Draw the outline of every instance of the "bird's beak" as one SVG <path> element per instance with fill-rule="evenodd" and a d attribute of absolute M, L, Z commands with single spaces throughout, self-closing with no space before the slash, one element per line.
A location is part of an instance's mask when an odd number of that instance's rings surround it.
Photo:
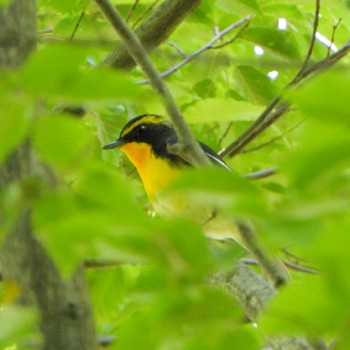
<path fill-rule="evenodd" d="M 117 139 L 117 140 L 105 145 L 104 147 L 103 145 L 103 150 L 107 150 L 111 149 L 118 148 L 125 144 L 125 141 L 121 138 Z"/>

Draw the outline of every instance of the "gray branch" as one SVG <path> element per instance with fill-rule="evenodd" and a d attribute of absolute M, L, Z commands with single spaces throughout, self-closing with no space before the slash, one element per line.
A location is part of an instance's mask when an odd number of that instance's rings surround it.
<path fill-rule="evenodd" d="M 165 41 L 176 28 L 201 2 L 201 0 L 165 0 L 136 30 L 135 32 L 144 47 L 148 52 L 151 51 Z M 103 63 L 117 68 L 130 69 L 135 66 L 135 62 L 126 48 L 123 44 L 119 44 L 105 59 Z"/>

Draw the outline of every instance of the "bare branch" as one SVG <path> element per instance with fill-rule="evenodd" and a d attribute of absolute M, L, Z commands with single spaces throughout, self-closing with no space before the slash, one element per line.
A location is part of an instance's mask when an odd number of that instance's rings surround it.
<path fill-rule="evenodd" d="M 77 22 L 69 39 L 70 41 L 74 39 L 76 33 L 85 15 L 85 13 L 86 12 L 82 11 Z"/>
<path fill-rule="evenodd" d="M 278 171 L 274 168 L 269 168 L 271 169 L 265 169 L 261 170 L 251 173 L 245 174 L 244 177 L 251 179 L 261 179 L 269 177 L 276 174 L 277 172 Z"/>
<path fill-rule="evenodd" d="M 327 57 L 329 57 L 331 50 L 332 47 L 335 39 L 335 34 L 338 27 L 341 22 L 341 18 L 339 18 L 336 24 L 333 25 L 333 27 L 331 41 L 328 47 L 327 52 Z"/>
<path fill-rule="evenodd" d="M 274 113 L 273 111 L 281 102 L 283 96 L 289 89 L 297 84 L 318 69 L 315 69 L 315 65 L 307 69 L 313 50 L 318 26 L 318 21 L 320 13 L 320 0 L 316 0 L 315 17 L 314 19 L 313 32 L 309 48 L 302 66 L 298 72 L 290 82 L 285 87 L 280 94 L 273 99 L 262 113 L 250 127 L 233 142 L 228 146 L 219 152 L 220 157 L 227 155 L 231 157 L 238 154 L 242 149 L 264 131 L 268 127 L 284 114 L 290 110 L 286 103 L 282 104 Z M 328 65 L 332 60 L 332 54 L 329 58 Z"/>
<path fill-rule="evenodd" d="M 194 139 L 191 131 L 184 119 L 173 97 L 157 71 L 154 67 L 146 51 L 138 38 L 134 33 L 126 24 L 116 9 L 112 6 L 108 0 L 96 0 L 96 2 L 115 29 L 119 34 L 128 50 L 133 58 L 144 72 L 150 81 L 152 86 L 159 95 L 164 106 L 172 120 L 179 142 L 168 149 L 173 153 L 179 154 L 185 159 L 195 166 L 204 165 L 210 165 L 210 162 L 199 145 Z"/>
<path fill-rule="evenodd" d="M 315 3 L 315 10 L 314 17 L 313 30 L 311 39 L 307 54 L 306 55 L 304 62 L 299 71 L 295 77 L 295 80 L 297 80 L 299 76 L 299 75 L 303 73 L 307 67 L 311 58 L 313 51 L 318 27 L 320 12 L 320 0 L 316 0 Z M 293 79 L 292 81 L 289 85 L 293 85 Z"/>
<path fill-rule="evenodd" d="M 298 264 L 299 263 L 294 263 L 284 259 L 281 259 L 282 263 L 288 268 L 289 268 L 298 272 L 310 274 L 319 274 L 319 271 L 313 268 L 312 268 Z M 256 259 L 248 258 L 244 258 L 240 259 L 240 261 L 248 265 L 253 265 L 258 266 L 259 264 L 257 260 Z"/>
<path fill-rule="evenodd" d="M 151 51 L 152 50 L 166 40 L 173 31 L 201 2 L 201 0 L 166 0 L 134 31 L 147 51 Z M 135 62 L 132 58 L 127 50 L 123 45 L 119 44 L 104 60 L 102 63 L 117 68 L 130 69 L 135 66 Z"/>
<path fill-rule="evenodd" d="M 137 6 L 138 6 L 139 2 L 139 0 L 135 0 L 128 13 L 125 20 L 126 22 L 130 22 L 129 21 L 131 17 L 135 11 Z"/>
<path fill-rule="evenodd" d="M 135 29 L 140 22 L 150 13 L 157 4 L 159 1 L 160 0 L 155 0 L 154 2 L 150 4 L 136 20 L 131 27 L 133 29 Z"/>
<path fill-rule="evenodd" d="M 200 55 L 204 52 L 210 49 L 217 49 L 227 45 L 235 40 L 238 36 L 248 25 L 252 17 L 248 16 L 233 24 L 232 24 L 220 32 L 216 33 L 216 34 L 208 43 L 198 50 L 191 54 L 187 56 L 184 60 L 173 67 L 165 71 L 160 74 L 162 78 L 168 77 L 169 76 Z M 222 38 L 227 34 L 241 25 L 244 25 L 237 35 L 236 35 L 230 40 L 221 45 L 213 46 L 216 42 Z M 138 84 L 147 84 L 150 82 L 147 80 L 143 80 L 138 82 Z"/>
<path fill-rule="evenodd" d="M 280 262 L 275 259 L 271 259 L 269 255 L 258 241 L 258 239 L 254 232 L 252 228 L 245 224 L 241 223 L 237 223 L 242 240 L 244 245 L 247 249 L 254 257 L 256 259 L 263 270 L 268 276 L 272 281 L 276 287 L 284 285 L 289 281 L 289 277 L 286 272 L 282 267 Z"/>
<path fill-rule="evenodd" d="M 281 105 L 273 114 L 272 111 L 281 100 L 281 97 L 277 96 L 270 103 L 254 123 L 242 134 L 232 143 L 218 153 L 222 157 L 226 155 L 232 157 L 240 152 L 242 149 L 259 135 L 269 126 L 290 109 L 287 104 Z"/>
<path fill-rule="evenodd" d="M 301 123 L 304 121 L 302 120 L 293 127 L 287 130 L 281 134 L 269 140 L 254 147 L 248 149 L 242 150 L 241 154 L 248 153 L 249 153 L 257 151 L 272 144 L 277 141 L 281 139 L 287 134 L 291 132 L 301 125 Z"/>

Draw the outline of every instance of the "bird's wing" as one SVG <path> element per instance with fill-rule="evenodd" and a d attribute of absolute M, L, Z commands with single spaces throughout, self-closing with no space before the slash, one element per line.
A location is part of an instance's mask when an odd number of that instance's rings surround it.
<path fill-rule="evenodd" d="M 199 142 L 200 145 L 203 150 L 210 160 L 216 165 L 218 165 L 224 168 L 229 171 L 231 171 L 231 170 L 228 166 L 220 157 L 217 153 L 208 146 L 206 144 Z"/>

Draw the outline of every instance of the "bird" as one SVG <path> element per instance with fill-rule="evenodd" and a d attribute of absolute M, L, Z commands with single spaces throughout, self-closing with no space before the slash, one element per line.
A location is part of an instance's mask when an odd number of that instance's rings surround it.
<path fill-rule="evenodd" d="M 219 212 L 215 206 L 201 205 L 190 200 L 182 194 L 167 196 L 165 191 L 181 174 L 193 165 L 176 154 L 171 154 L 168 150 L 168 146 L 175 144 L 178 140 L 177 134 L 170 122 L 160 115 L 152 114 L 142 114 L 130 120 L 122 129 L 117 140 L 103 146 L 104 150 L 120 148 L 136 168 L 140 177 L 149 200 L 156 213 L 164 217 L 185 217 L 194 221 L 201 226 L 206 237 L 221 241 L 233 240 L 242 245 L 238 229 L 234 222 Z M 198 143 L 212 164 L 217 166 L 226 171 L 232 171 L 214 150 L 204 143 Z"/>
<path fill-rule="evenodd" d="M 166 193 L 167 189 L 186 169 L 190 169 L 193 165 L 179 155 L 170 153 L 169 146 L 177 143 L 178 137 L 171 123 L 161 116 L 154 114 L 142 114 L 130 120 L 122 129 L 117 140 L 103 146 L 104 151 L 119 148 L 123 151 L 136 168 L 138 172 L 149 200 L 155 211 L 163 217 L 184 217 L 193 221 L 200 225 L 205 236 L 216 242 L 230 243 L 234 242 L 253 255 L 266 274 L 272 280 L 276 287 L 285 284 L 290 278 L 287 270 L 283 263 L 277 256 L 271 258 L 256 240 L 254 230 L 249 223 L 236 220 L 226 215 L 213 205 L 193 200 L 182 193 Z M 200 146 L 212 164 L 226 171 L 231 171 L 228 165 L 221 159 L 219 155 L 206 144 L 199 142 Z"/>

